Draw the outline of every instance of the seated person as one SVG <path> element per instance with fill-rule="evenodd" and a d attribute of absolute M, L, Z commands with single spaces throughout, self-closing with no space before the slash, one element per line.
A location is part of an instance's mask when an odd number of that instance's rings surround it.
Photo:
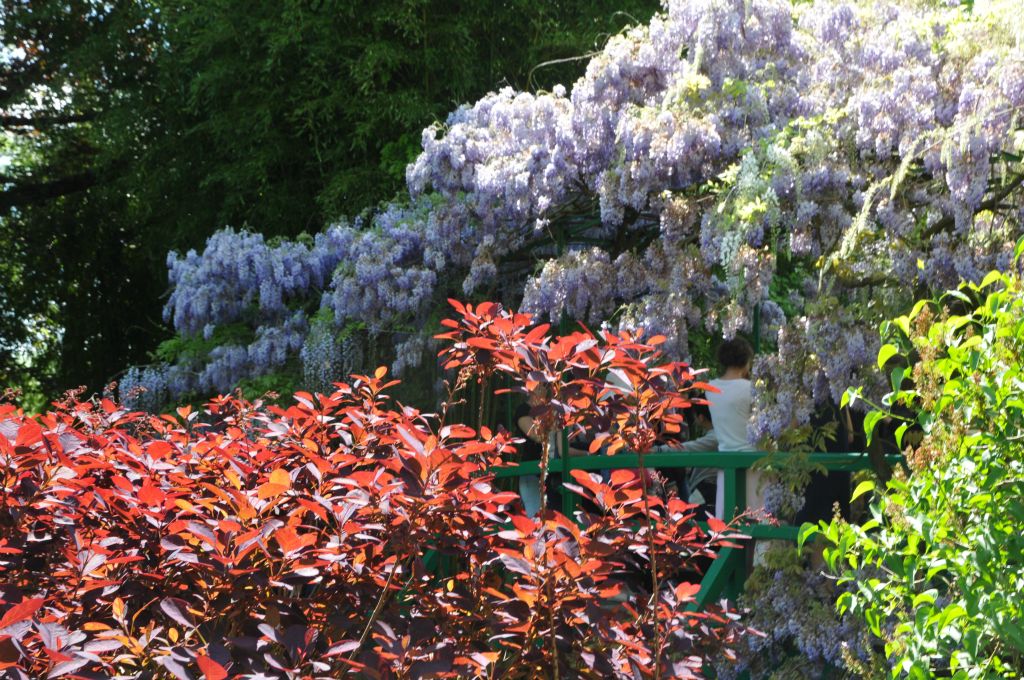
<path fill-rule="evenodd" d="M 718 439 L 714 430 L 709 407 L 703 404 L 693 404 L 688 411 L 688 425 L 691 435 L 697 435 L 695 439 L 681 443 L 677 450 L 697 452 L 710 452 L 718 450 Z"/>
<path fill-rule="evenodd" d="M 521 446 L 521 461 L 542 461 L 544 438 L 535 419 L 531 414 L 533 409 L 544 404 L 549 397 L 548 387 L 539 384 L 517 408 L 514 415 L 516 434 L 524 438 L 524 442 Z M 561 474 L 557 472 L 558 466 L 555 462 L 558 458 L 559 452 L 563 449 L 561 433 L 557 430 L 549 433 L 549 464 L 546 482 L 547 507 L 553 509 L 561 509 Z M 532 516 L 539 511 L 541 503 L 539 475 L 527 475 L 519 477 L 519 492 L 527 515 Z M 586 455 L 586 451 L 570 447 L 569 456 Z"/>
<path fill-rule="evenodd" d="M 687 411 L 688 428 L 691 435 L 697 437 L 677 445 L 676 450 L 692 452 L 713 452 L 718 450 L 718 440 L 712 425 L 709 407 L 703 404 L 694 404 Z M 704 506 L 709 498 L 714 498 L 716 470 L 707 468 L 691 468 L 678 470 L 683 475 L 675 475 L 680 497 L 690 503 Z M 711 506 L 709 513 L 714 510 Z"/>
<path fill-rule="evenodd" d="M 721 344 L 718 349 L 717 358 L 722 372 L 719 378 L 710 381 L 710 385 L 718 390 L 708 395 L 710 415 L 719 451 L 746 451 L 751 449 L 747 434 L 747 426 L 751 411 L 751 388 L 750 373 L 754 356 L 752 346 L 744 339 L 738 336 Z M 761 507 L 761 503 L 758 488 L 761 474 L 749 470 L 746 477 L 747 507 Z M 715 507 L 715 517 L 724 518 L 724 471 L 718 471 Z"/>

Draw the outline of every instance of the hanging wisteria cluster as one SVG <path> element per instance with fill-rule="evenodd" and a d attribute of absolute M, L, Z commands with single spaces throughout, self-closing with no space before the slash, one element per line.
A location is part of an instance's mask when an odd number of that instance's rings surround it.
<path fill-rule="evenodd" d="M 129 405 L 152 410 L 188 394 L 227 392 L 245 378 L 261 376 L 285 364 L 302 348 L 308 331 L 307 310 L 309 298 L 325 288 L 342 258 L 349 252 L 352 230 L 337 224 L 308 240 L 267 243 L 261 234 L 226 229 L 213 234 L 201 255 L 194 250 L 181 257 L 172 251 L 167 258 L 171 291 L 163 316 L 182 337 L 204 340 L 197 344 L 207 352 L 187 351 L 173 361 L 128 369 L 120 381 L 120 394 Z"/>
<path fill-rule="evenodd" d="M 132 373 L 130 381 L 171 397 L 185 388 L 223 390 L 242 377 L 299 352 L 330 368 L 326 352 L 357 321 L 377 343 L 391 343 L 396 368 L 416 366 L 445 297 L 493 297 L 558 320 L 564 316 L 617 326 L 642 326 L 666 335 L 673 353 L 690 359 L 695 339 L 761 332 L 751 441 L 808 421 L 815 408 L 866 378 L 878 348 L 873 328 L 918 295 L 1007 264 L 1022 222 L 1024 53 L 1015 3 L 819 2 L 793 4 L 780 0 L 669 0 L 653 21 L 611 38 L 574 86 L 536 94 L 503 89 L 462 108 L 423 132 L 422 153 L 407 169 L 408 193 L 362 223 L 333 227 L 309 244 L 266 245 L 258 235 L 226 231 L 212 237 L 204 253 L 169 258 L 173 291 L 166 313 L 179 333 L 216 338 L 216 328 L 247 319 L 254 332 L 249 345 L 223 343 L 194 375 L 171 365 Z M 320 330 L 312 341 L 301 313 L 312 315 L 319 309 L 333 317 L 337 334 Z"/>

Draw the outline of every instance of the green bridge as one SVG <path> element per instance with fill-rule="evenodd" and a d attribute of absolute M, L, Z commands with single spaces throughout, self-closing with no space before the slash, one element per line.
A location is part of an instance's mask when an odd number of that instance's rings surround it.
<path fill-rule="evenodd" d="M 770 454 L 763 452 L 698 452 L 666 451 L 643 455 L 644 467 L 648 469 L 697 468 L 724 470 L 724 521 L 731 522 L 736 516 L 737 508 L 741 511 L 746 507 L 746 472 L 758 461 Z M 696 604 L 699 608 L 722 597 L 734 600 L 741 593 L 748 574 L 745 548 L 725 548 L 718 551 L 717 557 L 703 577 Z M 633 453 L 608 456 L 598 455 L 588 456 L 562 457 L 552 461 L 551 472 L 562 472 L 563 480 L 570 479 L 571 470 L 597 471 L 621 469 L 634 469 L 640 467 L 640 455 Z M 808 453 L 808 461 L 830 471 L 858 471 L 872 468 L 868 453 L 855 452 L 851 453 Z M 795 544 L 798 538 L 799 526 L 762 524 L 743 525 L 742 532 L 754 539 L 790 540 Z M 539 474 L 539 462 L 533 461 L 496 469 L 496 478 L 509 478 Z M 561 493 L 563 514 L 572 518 L 581 498 L 563 486 Z M 891 465 L 897 464 L 903 457 L 896 455 L 886 456 L 886 461 Z"/>

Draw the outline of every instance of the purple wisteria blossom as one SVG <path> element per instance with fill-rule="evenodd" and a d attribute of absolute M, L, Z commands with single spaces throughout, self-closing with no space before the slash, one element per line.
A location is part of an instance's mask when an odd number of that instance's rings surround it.
<path fill-rule="evenodd" d="M 651 21 L 611 37 L 573 85 L 535 93 L 503 89 L 460 107 L 422 134 L 422 151 L 406 170 L 408 193 L 356 223 L 333 226 L 311 239 L 268 244 L 260 235 L 226 229 L 212 236 L 204 251 L 169 256 L 171 293 L 164 315 L 180 335 L 218 343 L 216 348 L 173 365 L 134 369 L 122 383 L 149 386 L 154 399 L 197 390 L 224 389 L 271 366 L 301 365 L 308 381 L 325 386 L 345 355 L 364 359 L 369 353 L 344 353 L 340 344 L 366 341 L 398 369 L 408 370 L 431 356 L 426 338 L 450 297 L 497 298 L 556 321 L 564 315 L 619 327 L 644 327 L 667 336 L 667 348 L 680 358 L 733 333 L 752 334 L 759 318 L 762 350 L 755 367 L 755 407 L 749 429 L 752 442 L 808 421 L 815 409 L 868 379 L 877 347 L 871 332 L 880 320 L 902 312 L 915 293 L 942 290 L 1011 263 L 1014 243 L 1022 232 L 1024 62 L 1017 37 L 999 15 L 998 3 L 966 9 L 955 3 L 752 0 L 668 0 Z M 225 332 L 238 324 L 249 329 L 244 339 Z"/>

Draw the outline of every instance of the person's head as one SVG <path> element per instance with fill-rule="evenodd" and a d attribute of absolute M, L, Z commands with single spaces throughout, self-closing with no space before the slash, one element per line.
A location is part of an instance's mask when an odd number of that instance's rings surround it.
<path fill-rule="evenodd" d="M 712 429 L 712 422 L 709 407 L 705 404 L 692 404 L 689 410 L 689 420 L 691 433 L 699 432 L 704 433 Z"/>
<path fill-rule="evenodd" d="M 717 359 L 723 372 L 730 372 L 749 373 L 753 361 L 754 353 L 750 343 L 741 337 L 737 336 L 729 340 L 724 341 L 717 349 Z"/>

